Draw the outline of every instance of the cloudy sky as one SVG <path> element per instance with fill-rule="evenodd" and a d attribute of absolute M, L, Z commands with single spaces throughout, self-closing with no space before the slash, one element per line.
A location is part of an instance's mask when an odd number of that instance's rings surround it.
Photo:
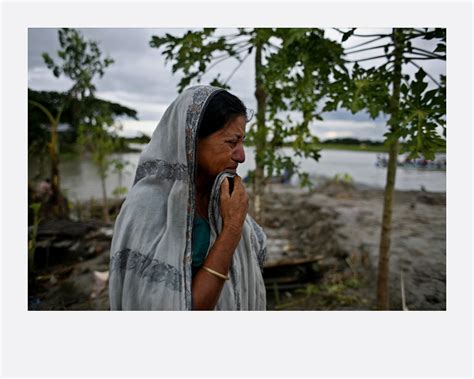
<path fill-rule="evenodd" d="M 115 63 L 108 67 L 103 78 L 94 81 L 97 88 L 96 96 L 111 101 L 117 102 L 137 110 L 139 120 L 126 120 L 122 122 L 124 129 L 123 134 L 132 135 L 139 131 L 150 135 L 167 107 L 178 94 L 177 87 L 180 77 L 172 74 L 170 63 L 166 64 L 160 50 L 150 47 L 149 42 L 152 36 L 165 34 L 182 35 L 188 29 L 102 28 L 79 29 L 86 39 L 97 41 L 102 52 L 114 59 Z M 71 82 L 65 78 L 56 78 L 44 63 L 41 54 L 47 51 L 54 59 L 59 46 L 57 29 L 43 28 L 30 28 L 28 34 L 28 84 L 30 89 L 63 91 L 71 88 Z M 372 121 L 364 112 L 353 115 L 345 110 L 324 114 L 324 121 L 315 122 L 311 127 L 314 134 L 323 140 L 328 138 L 351 137 L 362 139 L 382 140 L 386 131 L 385 120 L 381 118 Z M 229 80 L 232 92 L 241 98 L 248 107 L 256 109 L 256 102 L 254 96 L 254 75 L 253 60 L 250 56 Z M 239 62 L 229 59 L 216 66 L 202 82 L 203 83 L 220 73 L 222 78 L 227 78 Z M 436 78 L 445 73 L 446 69 L 445 62 L 423 61 L 423 67 Z M 340 41 L 340 34 L 331 29 L 327 29 L 326 36 Z M 388 32 L 387 30 L 359 29 L 359 33 L 368 34 L 378 31 Z M 407 73 L 415 73 L 416 67 L 405 67 Z M 355 39 L 350 39 L 350 46 L 359 42 Z M 430 41 L 425 41 L 425 46 L 430 48 Z M 356 58 L 362 58 L 364 53 L 360 53 Z M 223 28 L 222 33 L 228 32 Z"/>

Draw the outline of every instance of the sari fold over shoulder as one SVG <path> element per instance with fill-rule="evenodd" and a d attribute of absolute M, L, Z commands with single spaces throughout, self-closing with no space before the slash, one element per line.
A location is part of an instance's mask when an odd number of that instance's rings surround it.
<path fill-rule="evenodd" d="M 153 134 L 150 142 L 141 154 L 133 185 L 128 194 L 115 224 L 111 248 L 109 286 L 110 310 L 192 310 L 191 284 L 192 280 L 192 230 L 195 208 L 196 136 L 202 114 L 209 100 L 222 89 L 209 86 L 196 86 L 184 91 L 167 109 Z M 248 215 L 245 221 L 241 239 L 234 254 L 229 275 L 231 279 L 225 282 L 215 310 L 266 310 L 265 288 L 261 272 L 266 252 L 266 237 L 261 227 Z M 209 217 L 211 229 L 211 246 L 221 231 L 222 223 L 219 209 L 220 187 L 223 180 L 233 174 L 224 172 L 217 176 L 212 189 L 209 210 Z"/>

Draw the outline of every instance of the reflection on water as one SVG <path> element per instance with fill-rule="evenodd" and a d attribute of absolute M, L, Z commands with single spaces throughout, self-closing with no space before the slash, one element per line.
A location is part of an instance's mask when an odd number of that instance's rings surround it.
<path fill-rule="evenodd" d="M 91 159 L 86 158 L 84 159 L 62 160 L 60 164 L 61 188 L 70 200 L 88 200 L 92 198 L 99 199 L 102 197 L 102 190 L 100 177 L 94 164 Z M 128 188 L 132 185 L 139 156 L 139 153 L 123 153 L 111 155 L 111 159 L 115 159 L 119 158 L 129 162 L 124 169 L 121 175 L 111 170 L 106 179 L 106 185 L 108 196 L 113 198 L 112 192 L 118 187 L 124 186 Z M 29 162 L 28 175 L 29 179 L 37 180 L 49 176 L 48 171 L 41 170 L 38 166 L 39 162 L 30 160 Z"/>
<path fill-rule="evenodd" d="M 319 163 L 309 159 L 302 159 L 296 158 L 296 161 L 301 163 L 301 168 L 313 177 L 332 177 L 338 174 L 347 173 L 358 183 L 381 188 L 385 187 L 386 173 L 386 168 L 376 167 L 377 153 L 346 151 L 327 150 L 321 152 Z M 60 169 L 62 184 L 62 188 L 66 190 L 68 197 L 72 200 L 84 200 L 101 197 L 101 188 L 100 179 L 96 168 L 90 159 L 77 159 L 61 162 Z M 403 190 L 419 190 L 423 186 L 427 191 L 440 192 L 446 192 L 446 171 L 424 171 L 420 169 L 411 169 L 397 168 L 396 189 Z M 129 163 L 123 171 L 121 181 L 118 173 L 109 173 L 106 182 L 108 194 L 112 197 L 113 190 L 120 186 L 131 187 L 139 157 L 139 153 L 124 153 L 115 155 L 111 158 L 121 158 Z M 245 177 L 250 169 L 255 169 L 254 148 L 246 148 L 246 161 L 238 167 L 239 176 Z M 38 175 L 48 176 L 47 171 L 40 172 L 38 161 L 29 161 L 29 179 L 42 179 Z M 281 151 L 289 156 L 292 150 L 287 148 Z"/>

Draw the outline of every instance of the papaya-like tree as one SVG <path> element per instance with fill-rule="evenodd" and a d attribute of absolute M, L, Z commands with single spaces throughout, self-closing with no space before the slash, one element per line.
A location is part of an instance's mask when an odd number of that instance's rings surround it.
<path fill-rule="evenodd" d="M 219 73 L 210 84 L 229 89 L 229 81 L 242 64 L 250 57 L 254 59 L 255 79 L 255 96 L 257 105 L 256 120 L 251 126 L 247 134 L 247 142 L 255 147 L 255 160 L 256 168 L 251 175 L 253 198 L 253 211 L 257 221 L 261 219 L 263 192 L 268 179 L 275 171 L 278 175 L 283 170 L 299 173 L 302 179 L 308 178 L 297 166 L 292 158 L 284 155 L 278 149 L 291 140 L 296 155 L 318 159 L 317 138 L 310 133 L 309 125 L 312 120 L 322 118 L 316 110 L 324 92 L 323 88 L 335 67 L 344 70 L 344 64 L 341 58 L 342 50 L 340 44 L 325 37 L 323 29 L 300 28 L 296 29 L 267 28 L 239 29 L 227 33 L 213 28 L 206 28 L 199 31 L 188 31 L 182 36 L 153 36 L 150 42 L 150 47 L 162 49 L 167 62 L 172 62 L 172 73 L 179 72 L 182 76 L 178 86 L 180 92 L 193 81 L 200 82 L 203 76 L 220 63 L 229 59 L 236 59 L 236 67 L 223 79 Z"/>
<path fill-rule="evenodd" d="M 441 75 L 439 80 L 423 69 L 421 61 L 430 60 L 446 60 L 446 29 L 435 29 L 395 28 L 387 33 L 361 34 L 352 29 L 345 31 L 340 30 L 343 42 L 354 36 L 367 39 L 362 42 L 345 49 L 345 56 L 348 62 L 354 63 L 349 73 L 340 71 L 335 74 L 328 101 L 325 106 L 324 111 L 333 111 L 340 107 L 348 109 L 353 113 L 366 110 L 373 119 L 382 113 L 388 116 L 389 130 L 384 136 L 389 149 L 389 155 L 383 205 L 382 225 L 380 238 L 377 288 L 377 308 L 383 310 L 390 309 L 389 294 L 389 265 L 392 223 L 393 199 L 396 178 L 397 158 L 399 153 L 408 153 L 410 158 L 421 156 L 432 160 L 438 150 L 445 148 L 446 126 L 446 75 Z M 361 68 L 361 62 L 372 61 L 383 58 L 384 63 L 370 68 Z M 417 73 L 411 76 L 405 72 L 408 65 L 416 66 Z M 369 55 L 359 59 L 350 59 L 357 53 L 365 52 Z M 429 48 L 425 46 L 427 41 L 435 42 L 436 46 Z"/>

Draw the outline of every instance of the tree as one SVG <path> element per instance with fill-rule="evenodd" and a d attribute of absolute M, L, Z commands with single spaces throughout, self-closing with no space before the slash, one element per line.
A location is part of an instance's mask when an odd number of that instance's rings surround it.
<path fill-rule="evenodd" d="M 77 29 L 63 28 L 58 31 L 58 36 L 60 48 L 57 53 L 59 62 L 55 61 L 49 54 L 45 53 L 42 54 L 43 59 L 48 68 L 53 72 L 54 76 L 58 78 L 63 75 L 73 81 L 73 86 L 67 91 L 68 95 L 68 100 L 72 101 L 72 129 L 76 131 L 84 112 L 87 112 L 87 108 L 82 106 L 82 102 L 73 100 L 82 100 L 87 97 L 94 97 L 96 89 L 94 82 L 96 76 L 102 79 L 106 68 L 114 62 L 109 56 L 102 59 L 102 53 L 96 41 L 86 40 Z"/>
<path fill-rule="evenodd" d="M 73 110 L 80 106 L 88 110 L 99 108 L 103 104 L 108 104 L 114 118 L 121 117 L 125 117 L 137 119 L 137 111 L 117 103 L 111 102 L 95 97 L 86 96 L 83 100 L 71 99 L 68 92 L 45 91 L 38 91 L 28 88 L 28 99 L 41 104 L 53 114 L 57 114 L 61 108 L 61 123 L 68 125 L 68 129 L 61 132 L 61 145 L 74 145 L 76 142 L 78 130 L 74 129 Z M 28 111 L 28 145 L 30 154 L 42 154 L 49 138 L 50 131 L 49 127 L 50 121 L 46 115 L 37 107 L 29 104 Z"/>
<path fill-rule="evenodd" d="M 137 119 L 137 111 L 117 103 L 107 101 L 94 97 L 88 96 L 81 100 L 74 100 L 68 101 L 68 94 L 63 92 L 45 91 L 36 91 L 29 89 L 28 92 L 29 103 L 28 120 L 28 133 L 29 155 L 42 159 L 44 155 L 44 151 L 45 145 L 48 149 L 47 153 L 51 161 L 51 167 L 52 187 L 59 181 L 59 147 L 57 142 L 48 142 L 48 135 L 54 136 L 59 140 L 57 131 L 59 118 L 71 128 L 61 133 L 61 140 L 63 148 L 65 143 L 76 146 L 76 143 L 81 142 L 79 137 L 80 127 L 72 134 L 72 110 L 76 102 L 81 102 L 88 111 L 89 114 L 94 114 L 103 113 L 105 108 L 110 114 L 112 121 L 118 117 L 128 117 Z M 113 148 L 123 148 L 124 142 L 116 136 L 110 136 L 114 139 Z M 98 143 L 100 145 L 99 152 L 103 150 L 102 146 L 105 142 L 106 135 L 99 134 Z M 51 203 L 56 204 L 55 207 L 66 204 L 65 200 L 58 201 L 52 196 Z M 54 215 L 67 215 L 67 210 L 59 210 L 52 209 Z M 60 192 L 57 188 L 52 188 L 53 196 L 57 196 Z M 55 146 L 56 146 L 56 151 L 49 151 Z M 90 143 L 88 143 L 88 149 L 90 149 Z M 57 117 L 52 117 L 54 113 Z M 47 207 L 42 209 L 47 210 Z"/>
<path fill-rule="evenodd" d="M 57 131 L 62 110 L 61 106 L 55 116 L 46 108 L 41 104 L 33 100 L 29 100 L 29 104 L 40 109 L 50 122 L 51 127 L 50 136 L 50 140 L 47 144 L 47 148 L 50 156 L 51 170 L 51 196 L 48 202 L 48 207 L 44 207 L 47 213 L 51 212 L 54 217 L 60 218 L 64 218 L 68 217 L 68 210 L 67 203 L 62 194 L 60 188 L 59 163 L 58 135 Z"/>
<path fill-rule="evenodd" d="M 92 160 L 96 166 L 101 181 L 102 195 L 102 202 L 103 218 L 106 223 L 110 222 L 106 182 L 109 168 L 112 163 L 108 156 L 116 149 L 117 143 L 117 136 L 109 132 L 107 129 L 113 128 L 114 120 L 109 105 L 103 104 L 96 111 L 90 114 L 90 117 L 86 118 L 79 128 L 79 144 L 81 150 L 90 152 L 92 156 Z"/>
<path fill-rule="evenodd" d="M 283 146 L 284 141 L 293 140 L 292 146 L 298 156 L 311 157 L 317 160 L 319 155 L 314 143 L 318 140 L 310 134 L 309 125 L 312 120 L 322 118 L 316 110 L 318 102 L 323 97 L 324 88 L 335 67 L 343 68 L 342 49 L 339 44 L 324 37 L 324 29 L 266 29 L 260 28 L 239 30 L 222 36 L 216 29 L 205 28 L 200 31 L 188 31 L 181 38 L 167 34 L 163 37 L 153 36 L 150 42 L 151 47 L 162 48 L 167 62 L 173 62 L 172 69 L 173 73 L 180 71 L 183 76 L 178 85 L 179 92 L 193 81 L 200 82 L 203 76 L 218 64 L 228 59 L 236 59 L 237 65 L 224 81 L 219 74 L 210 84 L 229 89 L 229 81 L 242 64 L 253 54 L 255 71 L 255 96 L 257 104 L 256 120 L 248 133 L 248 143 L 255 146 L 256 170 L 251 174 L 254 200 L 254 214 L 258 221 L 261 217 L 261 199 L 267 179 L 275 170 L 278 175 L 284 170 L 296 171 L 302 179 L 307 179 L 307 175 L 302 173 L 291 158 L 283 155 L 278 149 Z M 281 112 L 288 114 L 286 119 L 282 119 Z M 290 117 L 291 113 L 296 113 L 297 117 Z"/>
<path fill-rule="evenodd" d="M 130 161 L 124 160 L 124 159 L 119 157 L 119 158 L 114 159 L 110 162 L 113 168 L 113 172 L 117 174 L 118 176 L 118 185 L 113 191 L 113 195 L 117 198 L 126 194 L 128 190 L 123 184 L 123 173 L 127 166 L 130 165 Z"/>
<path fill-rule="evenodd" d="M 397 163 L 397 157 L 400 152 L 408 152 L 410 158 L 422 155 L 428 159 L 434 159 L 435 152 L 439 149 L 445 147 L 446 127 L 446 77 L 442 74 L 439 80 L 424 71 L 417 62 L 427 60 L 446 60 L 446 29 L 406 29 L 394 28 L 391 33 L 361 34 L 355 33 L 356 29 L 341 32 L 343 42 L 353 36 L 365 38 L 369 40 L 355 45 L 345 51 L 346 58 L 360 52 L 375 51 L 373 56 L 352 60 L 354 64 L 351 73 L 337 71 L 330 93 L 331 100 L 326 103 L 324 110 L 332 111 L 341 106 L 350 110 L 354 113 L 366 109 L 373 119 L 381 113 L 389 116 L 388 124 L 389 130 L 385 135 L 385 143 L 390 147 L 383 207 L 382 224 L 379 251 L 377 290 L 377 309 L 389 309 L 389 266 L 391 235 L 391 224 Z M 379 58 L 384 58 L 385 63 L 364 70 L 359 64 L 364 61 L 372 61 Z M 403 72 L 405 65 L 414 65 L 418 70 L 416 75 L 411 77 Z M 429 49 L 418 46 L 420 41 L 436 41 L 436 47 Z M 434 84 L 434 88 L 428 88 L 428 77 Z M 400 140 L 404 142 L 400 151 Z"/>
<path fill-rule="evenodd" d="M 68 100 L 80 100 L 75 103 L 76 108 L 73 111 L 73 126 L 77 125 L 81 119 L 80 108 L 80 101 L 84 100 L 86 94 L 93 96 L 95 89 L 93 80 L 96 75 L 103 76 L 105 68 L 114 61 L 109 58 L 101 59 L 101 53 L 96 42 L 90 41 L 86 41 L 79 32 L 74 29 L 63 28 L 58 31 L 60 45 L 62 49 L 57 53 L 62 63 L 58 64 L 46 53 L 41 54 L 48 68 L 52 70 L 54 75 L 57 77 L 64 75 L 73 81 L 73 85 L 68 92 Z M 39 108 L 47 117 L 51 125 L 51 136 L 48 148 L 51 159 L 51 175 L 52 187 L 51 206 L 56 217 L 66 217 L 68 208 L 61 205 L 65 203 L 60 190 L 58 135 L 57 129 L 62 111 L 66 103 L 61 104 L 55 117 L 45 106 L 34 100 L 30 100 L 30 104 Z"/>

